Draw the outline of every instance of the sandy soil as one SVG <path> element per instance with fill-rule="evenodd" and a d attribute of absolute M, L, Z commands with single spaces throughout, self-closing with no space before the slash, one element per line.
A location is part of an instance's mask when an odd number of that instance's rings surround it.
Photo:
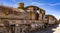
<path fill-rule="evenodd" d="M 29 32 L 30 33 L 60 33 L 60 24 L 54 24 L 56 25 L 52 25 L 48 27 L 45 29 L 39 29 L 35 31 Z"/>
<path fill-rule="evenodd" d="M 56 29 L 51 29 L 54 30 L 56 31 L 52 33 L 60 33 L 60 23 Z"/>

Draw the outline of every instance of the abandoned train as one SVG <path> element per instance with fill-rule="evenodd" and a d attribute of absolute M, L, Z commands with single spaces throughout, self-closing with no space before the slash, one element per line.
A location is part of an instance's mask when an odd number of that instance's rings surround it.
<path fill-rule="evenodd" d="M 36 6 L 30 6 L 24 7 L 24 3 L 19 3 L 18 6 L 18 8 L 16 8 L 5 6 L 0 5 L 0 31 L 2 31 L 7 33 L 11 32 L 9 33 L 16 33 L 25 31 L 29 30 L 30 31 L 43 27 L 44 29 L 45 24 L 47 24 L 52 25 L 57 23 L 57 19 L 52 15 L 47 15 L 45 14 L 45 10 L 42 9 Z"/>

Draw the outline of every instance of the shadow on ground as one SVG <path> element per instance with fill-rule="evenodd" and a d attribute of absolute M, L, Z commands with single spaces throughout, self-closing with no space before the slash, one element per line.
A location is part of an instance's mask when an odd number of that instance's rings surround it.
<path fill-rule="evenodd" d="M 59 24 L 53 24 L 55 25 L 50 25 L 49 27 L 42 29 L 38 29 L 34 31 L 28 32 L 31 33 L 53 33 L 55 31 L 51 29 L 56 28 L 57 28 Z"/>

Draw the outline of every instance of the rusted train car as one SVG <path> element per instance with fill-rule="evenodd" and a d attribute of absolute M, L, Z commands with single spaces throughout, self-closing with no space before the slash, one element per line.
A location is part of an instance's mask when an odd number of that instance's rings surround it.
<path fill-rule="evenodd" d="M 24 3 L 19 3 L 18 6 L 18 8 L 9 7 L 5 6 L 0 6 L 0 27 L 1 31 L 5 32 L 6 33 L 19 33 L 23 32 L 21 33 L 34 30 L 42 27 L 43 28 L 44 28 L 44 24 L 47 23 L 51 24 L 49 23 L 51 22 L 46 22 L 48 19 L 45 18 L 46 14 L 45 16 L 45 10 L 42 9 L 36 6 L 30 6 L 24 7 Z M 49 17 L 49 19 L 50 19 L 50 18 Z M 54 19 L 54 18 L 53 17 L 53 19 Z M 54 22 L 55 22 L 55 21 L 54 20 Z"/>
<path fill-rule="evenodd" d="M 58 22 L 58 20 L 54 17 L 56 16 L 50 15 L 46 15 L 45 17 L 47 24 L 54 25 L 52 24 L 57 24 Z"/>

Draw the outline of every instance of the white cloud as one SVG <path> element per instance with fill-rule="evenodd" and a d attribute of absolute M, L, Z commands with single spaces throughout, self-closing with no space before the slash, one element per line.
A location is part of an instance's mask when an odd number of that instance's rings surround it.
<path fill-rule="evenodd" d="M 53 6 L 60 5 L 60 3 L 56 3 L 52 4 L 48 4 L 49 6 Z"/>
<path fill-rule="evenodd" d="M 29 5 L 34 5 L 38 6 L 42 5 L 53 6 L 60 5 L 60 3 L 48 4 L 36 2 L 33 2 Z"/>
<path fill-rule="evenodd" d="M 45 6 L 53 6 L 60 5 L 60 3 L 58 3 L 48 4 L 36 2 L 31 2 L 30 5 L 40 6 L 44 5 L 43 6 L 47 5 Z"/>
<path fill-rule="evenodd" d="M 38 7 L 46 5 L 47 4 L 36 2 L 33 2 L 25 4 L 25 6 L 38 6 Z"/>
<path fill-rule="evenodd" d="M 45 5 L 45 4 L 37 2 L 32 2 L 31 5 L 40 6 L 41 5 Z"/>

